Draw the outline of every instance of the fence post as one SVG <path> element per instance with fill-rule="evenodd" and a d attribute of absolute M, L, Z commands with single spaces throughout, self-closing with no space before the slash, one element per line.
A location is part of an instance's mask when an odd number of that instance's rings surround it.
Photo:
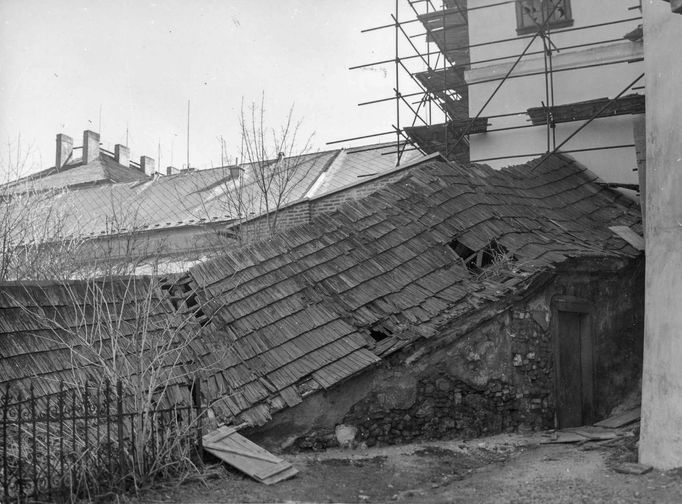
<path fill-rule="evenodd" d="M 51 470 L 52 462 L 50 446 L 51 441 L 50 438 L 50 419 L 51 413 L 50 396 L 49 393 L 46 397 L 46 415 L 45 419 L 46 433 L 46 466 L 47 476 L 46 474 L 47 482 L 47 495 L 48 499 L 51 499 L 52 493 L 52 479 L 52 472 Z"/>
<path fill-rule="evenodd" d="M 59 491 L 63 491 L 64 481 L 64 461 L 65 457 L 64 452 L 64 424 L 66 420 L 64 416 L 64 384 L 63 380 L 60 380 L 59 393 L 59 438 L 60 456 L 59 458 L 60 462 Z"/>
<path fill-rule="evenodd" d="M 3 449 L 2 453 L 3 461 L 3 488 L 4 502 L 9 502 L 9 488 L 7 454 L 7 420 L 9 403 L 10 389 L 10 385 L 8 381 L 6 388 L 5 396 L 3 399 Z"/>
<path fill-rule="evenodd" d="M 195 392 L 197 413 L 197 429 L 198 427 L 197 438 L 198 453 L 201 461 L 203 459 L 204 454 L 203 451 L 203 425 L 202 405 L 201 382 L 201 378 L 196 380 L 196 388 Z"/>
<path fill-rule="evenodd" d="M 72 450 L 72 457 L 77 457 L 76 435 L 77 431 L 77 409 L 76 411 L 77 403 L 77 392 L 75 386 L 71 390 L 71 408 L 72 440 L 71 446 Z M 73 469 L 73 463 L 70 459 L 68 468 L 69 472 L 69 491 L 73 493 L 74 488 Z"/>
<path fill-rule="evenodd" d="M 37 458 L 36 422 L 35 397 L 34 386 L 31 382 L 30 389 L 31 412 L 32 430 L 32 455 L 33 487 L 33 495 L 34 497 L 38 495 Z"/>
<path fill-rule="evenodd" d="M 119 477 L 121 481 L 123 481 L 125 472 L 125 456 L 123 442 L 123 424 L 124 420 L 123 413 L 122 390 L 122 382 L 119 378 L 116 383 L 117 403 L 117 425 L 118 447 L 119 469 Z"/>
<path fill-rule="evenodd" d="M 19 501 L 23 500 L 23 465 L 22 442 L 22 405 L 20 401 L 17 404 L 17 441 L 18 447 L 17 470 L 18 492 L 18 496 L 17 500 Z"/>
<path fill-rule="evenodd" d="M 99 471 L 101 468 L 102 457 L 101 428 L 101 421 L 102 417 L 101 412 L 102 399 L 101 395 L 102 389 L 102 384 L 101 381 L 97 383 L 97 392 L 96 394 L 94 411 L 95 431 L 96 435 L 94 447 L 95 453 L 95 463 Z"/>
<path fill-rule="evenodd" d="M 108 378 L 105 382 L 105 397 L 104 399 L 106 411 L 106 431 L 107 439 L 106 446 L 107 466 L 109 478 L 109 490 L 112 490 L 114 486 L 113 480 L 112 459 L 111 429 L 111 397 L 110 382 Z"/>

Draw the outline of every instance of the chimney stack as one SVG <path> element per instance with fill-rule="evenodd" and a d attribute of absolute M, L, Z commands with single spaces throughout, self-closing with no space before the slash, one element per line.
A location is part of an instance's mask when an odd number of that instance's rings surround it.
<path fill-rule="evenodd" d="M 240 166 L 230 166 L 230 171 L 231 179 L 239 179 L 243 170 Z"/>
<path fill-rule="evenodd" d="M 126 146 L 119 144 L 115 145 L 114 153 L 115 161 L 120 164 L 129 167 L 130 159 L 130 149 Z"/>
<path fill-rule="evenodd" d="M 166 169 L 167 176 L 168 175 L 172 175 L 180 173 L 180 170 L 177 168 L 172 166 L 168 166 Z"/>
<path fill-rule="evenodd" d="M 83 134 L 83 163 L 86 164 L 98 159 L 99 155 L 99 146 L 100 136 L 99 134 L 89 130 L 85 130 Z"/>
<path fill-rule="evenodd" d="M 155 161 L 153 158 L 146 156 L 140 156 L 140 170 L 144 172 L 146 175 L 151 176 L 155 171 Z"/>
<path fill-rule="evenodd" d="M 61 133 L 56 135 L 56 155 L 55 166 L 57 170 L 61 169 L 72 156 L 73 148 L 73 139 L 66 135 Z"/>

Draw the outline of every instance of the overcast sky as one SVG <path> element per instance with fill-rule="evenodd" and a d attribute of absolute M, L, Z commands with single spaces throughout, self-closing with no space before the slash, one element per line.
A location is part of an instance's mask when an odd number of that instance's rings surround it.
<path fill-rule="evenodd" d="M 31 171 L 54 165 L 54 137 L 59 131 L 72 136 L 79 146 L 83 129 L 99 130 L 105 149 L 126 141 L 126 128 L 134 159 L 145 154 L 157 159 L 159 141 L 161 146 L 161 166 L 185 164 L 187 99 L 191 100 L 190 158 L 192 166 L 205 167 L 220 163 L 218 136 L 224 135 L 230 155 L 239 155 L 238 115 L 242 97 L 249 103 L 265 92 L 268 123 L 278 125 L 293 102 L 306 131 L 315 133 L 315 148 L 328 149 L 324 142 L 389 130 L 394 121 L 394 103 L 358 108 L 358 102 L 389 96 L 394 86 L 393 64 L 350 72 L 349 66 L 393 57 L 395 35 L 391 29 L 361 34 L 363 28 L 390 23 L 394 0 L 155 0 L 0 0 L 0 135 L 3 158 L 7 157 L 7 141 L 15 146 L 19 134 L 24 146 L 33 145 Z"/>

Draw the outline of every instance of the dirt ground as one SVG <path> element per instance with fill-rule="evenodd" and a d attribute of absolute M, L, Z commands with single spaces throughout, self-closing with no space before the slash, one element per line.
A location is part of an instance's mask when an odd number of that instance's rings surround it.
<path fill-rule="evenodd" d="M 128 503 L 156 502 L 210 503 L 313 502 L 369 503 L 373 502 L 474 503 L 633 503 L 682 504 L 682 470 L 664 472 L 654 471 L 638 476 L 617 473 L 613 468 L 622 462 L 635 461 L 636 438 L 632 437 L 605 446 L 597 443 L 573 444 L 540 444 L 548 439 L 544 434 L 529 435 L 502 435 L 463 442 L 454 440 L 365 449 L 335 449 L 317 453 L 302 453 L 284 456 L 300 471 L 296 477 L 272 486 L 261 485 L 236 472 L 217 466 L 210 471 L 213 477 L 205 481 L 153 489 L 133 499 L 125 499 Z"/>

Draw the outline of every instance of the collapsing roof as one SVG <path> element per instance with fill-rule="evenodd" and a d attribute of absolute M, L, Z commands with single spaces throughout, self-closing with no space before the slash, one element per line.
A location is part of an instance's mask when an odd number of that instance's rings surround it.
<path fill-rule="evenodd" d="M 477 165 L 467 170 L 443 161 L 426 161 L 404 178 L 362 200 L 346 203 L 338 211 L 315 219 L 312 224 L 293 228 L 268 241 L 225 252 L 223 256 L 197 266 L 167 290 L 173 294 L 169 306 L 196 306 L 193 323 L 200 327 L 197 343 L 188 348 L 186 361 L 201 370 L 206 382 L 201 388 L 218 415 L 229 423 L 264 424 L 276 410 L 299 403 L 306 394 L 330 387 L 381 362 L 383 357 L 420 339 L 434 336 L 440 329 L 514 293 L 528 289 L 536 277 L 568 259 L 584 257 L 627 260 L 641 253 L 608 229 L 613 225 L 627 226 L 641 233 L 639 206 L 596 182 L 596 177 L 569 158 L 557 155 L 500 171 Z M 18 380 L 40 368 L 43 382 L 56 373 L 57 358 L 39 368 L 29 365 L 36 351 L 34 329 L 24 327 L 17 317 L 6 318 L 0 313 L 4 335 L 0 337 L 2 365 L 15 371 L 0 374 L 6 380 Z M 69 360 L 59 363 L 60 373 L 68 372 Z M 175 389 L 170 396 L 181 397 L 182 393 Z"/>

